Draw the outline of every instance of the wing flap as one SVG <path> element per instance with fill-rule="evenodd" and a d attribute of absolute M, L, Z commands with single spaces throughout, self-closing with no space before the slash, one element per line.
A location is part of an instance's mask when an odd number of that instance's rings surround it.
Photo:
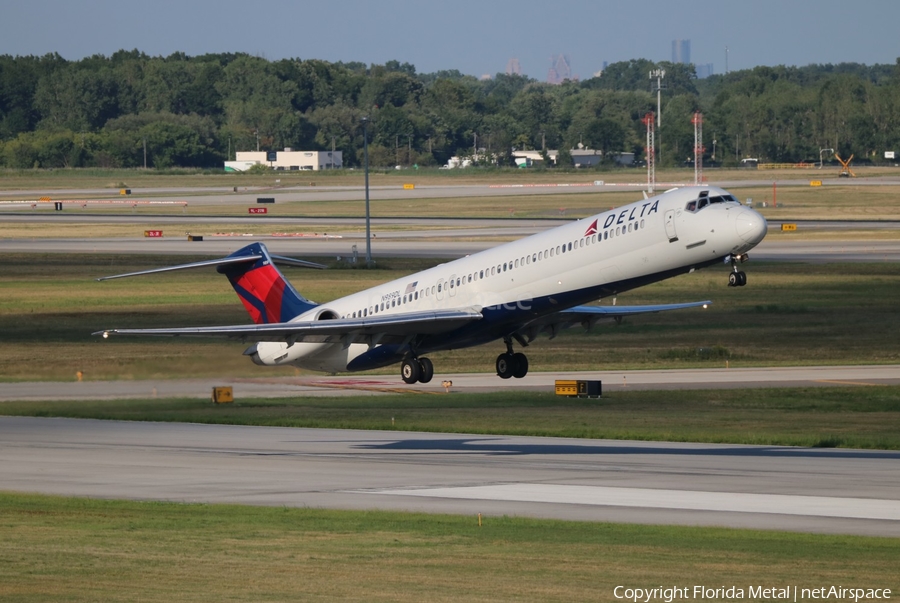
<path fill-rule="evenodd" d="M 601 320 L 620 320 L 627 316 L 699 307 L 705 308 L 713 302 L 708 300 L 704 301 L 670 304 L 631 306 L 576 306 L 556 313 L 541 317 L 529 322 L 517 331 L 518 335 L 527 337 L 528 341 L 534 340 L 540 333 L 545 332 L 549 334 L 551 339 L 555 337 L 559 330 L 576 326 L 589 328 Z"/>
<path fill-rule="evenodd" d="M 702 301 L 673 304 L 645 305 L 637 306 L 577 306 L 560 312 L 559 314 L 566 315 L 577 315 L 587 317 L 607 317 L 612 318 L 621 317 L 638 314 L 653 313 L 697 307 L 706 307 L 713 302 L 709 300 Z"/>

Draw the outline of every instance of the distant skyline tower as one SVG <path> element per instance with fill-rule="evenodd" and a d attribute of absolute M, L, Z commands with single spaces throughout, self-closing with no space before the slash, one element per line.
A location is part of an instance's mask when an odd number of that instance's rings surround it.
<path fill-rule="evenodd" d="M 708 63 L 704 64 L 696 64 L 695 67 L 696 74 L 698 79 L 704 79 L 713 75 L 714 75 L 714 67 L 713 63 Z"/>
<path fill-rule="evenodd" d="M 674 63 L 691 64 L 690 38 L 685 40 L 672 40 L 672 53 L 671 62 Z"/>
<path fill-rule="evenodd" d="M 511 58 L 508 62 L 505 70 L 506 75 L 522 75 L 522 70 L 518 58 Z"/>
<path fill-rule="evenodd" d="M 567 80 L 574 80 L 571 69 L 570 60 L 568 56 L 561 54 L 551 56 L 551 66 L 548 72 L 547 83 L 554 84 L 560 84 Z"/>

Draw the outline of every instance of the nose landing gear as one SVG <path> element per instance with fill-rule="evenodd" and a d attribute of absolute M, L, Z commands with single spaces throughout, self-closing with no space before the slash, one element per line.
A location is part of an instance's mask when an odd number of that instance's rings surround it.
<path fill-rule="evenodd" d="M 729 274 L 728 286 L 735 287 L 746 286 L 746 274 L 742 271 L 736 270 Z"/>
<path fill-rule="evenodd" d="M 728 282 L 728 286 L 733 287 L 741 287 L 746 285 L 747 279 L 745 272 L 738 270 L 737 265 L 738 260 L 742 263 L 749 260 L 749 256 L 746 254 L 742 254 L 738 256 L 730 256 L 730 262 L 732 267 L 732 271 L 729 275 Z"/>

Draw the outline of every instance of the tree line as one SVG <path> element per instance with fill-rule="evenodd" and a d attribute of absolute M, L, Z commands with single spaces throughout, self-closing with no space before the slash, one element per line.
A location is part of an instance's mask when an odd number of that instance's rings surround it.
<path fill-rule="evenodd" d="M 568 151 L 581 145 L 611 156 L 623 150 L 643 157 L 645 138 L 644 116 L 657 108 L 657 94 L 650 89 L 649 71 L 666 70 L 661 100 L 659 165 L 679 165 L 693 155 L 694 133 L 691 117 L 695 111 L 703 112 L 706 161 L 735 166 L 744 156 L 784 163 L 817 160 L 825 147 L 858 160 L 880 161 L 884 151 L 900 149 L 900 64 L 867 66 L 858 64 L 762 67 L 697 80 L 693 66 L 640 59 L 612 64 L 598 77 L 551 86 L 523 76 L 499 74 L 485 81 L 452 70 L 420 75 L 412 64 L 390 61 L 382 65 L 291 59 L 273 61 L 238 53 L 152 57 L 135 50 L 69 61 L 54 53 L 40 57 L 0 55 L 0 165 L 12 168 L 119 167 L 218 167 L 237 150 L 279 150 L 285 148 L 343 151 L 345 165 L 361 165 L 365 119 L 372 166 L 444 164 L 449 157 L 477 154 L 501 165 L 512 165 L 512 150 L 561 149 L 561 164 L 570 159 Z"/>

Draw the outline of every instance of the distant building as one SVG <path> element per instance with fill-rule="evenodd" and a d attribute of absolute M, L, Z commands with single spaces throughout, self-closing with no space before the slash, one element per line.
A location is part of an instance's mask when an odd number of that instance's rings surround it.
<path fill-rule="evenodd" d="M 604 158 L 602 151 L 588 148 L 574 148 L 569 150 L 573 166 L 577 168 L 589 168 L 598 165 Z M 541 151 L 535 150 L 512 151 L 512 156 L 516 165 L 521 168 L 543 165 L 543 156 Z M 633 152 L 610 153 L 611 160 L 615 161 L 616 165 L 628 167 L 633 165 L 635 156 Z M 547 150 L 546 153 L 551 165 L 558 165 L 559 150 Z"/>
<path fill-rule="evenodd" d="M 579 168 L 596 166 L 602 161 L 603 157 L 602 151 L 586 148 L 570 149 L 570 154 L 572 158 L 574 167 Z"/>
<path fill-rule="evenodd" d="M 568 56 L 560 54 L 551 57 L 551 66 L 548 72 L 547 83 L 552 84 L 560 84 L 567 80 L 573 81 L 577 81 L 577 76 L 574 76 L 571 69 L 570 60 Z"/>
<path fill-rule="evenodd" d="M 505 71 L 506 75 L 522 75 L 522 70 L 518 58 L 511 58 L 508 62 Z"/>
<path fill-rule="evenodd" d="M 513 151 L 512 156 L 515 162 L 518 167 L 530 167 L 543 164 L 543 156 L 541 151 L 533 150 L 527 151 Z M 551 164 L 556 166 L 559 150 L 549 150 L 546 152 Z"/>
<path fill-rule="evenodd" d="M 263 164 L 280 171 L 289 171 L 342 169 L 342 151 L 294 151 L 290 148 L 283 151 L 272 152 L 260 151 L 237 152 L 235 161 L 225 161 L 225 172 L 232 172 L 246 171 L 256 164 Z"/>
<path fill-rule="evenodd" d="M 691 63 L 690 39 L 685 40 L 672 40 L 672 54 L 671 63 L 677 63 L 687 64 Z"/>
<path fill-rule="evenodd" d="M 584 168 L 593 167 L 599 164 L 604 158 L 602 151 L 588 148 L 578 148 L 569 150 L 575 168 Z M 618 166 L 629 167 L 634 164 L 635 154 L 632 152 L 624 152 L 610 153 L 610 157 Z"/>
<path fill-rule="evenodd" d="M 704 79 L 713 75 L 714 75 L 713 63 L 707 63 L 705 64 L 696 64 L 695 67 L 696 74 L 698 79 Z"/>

